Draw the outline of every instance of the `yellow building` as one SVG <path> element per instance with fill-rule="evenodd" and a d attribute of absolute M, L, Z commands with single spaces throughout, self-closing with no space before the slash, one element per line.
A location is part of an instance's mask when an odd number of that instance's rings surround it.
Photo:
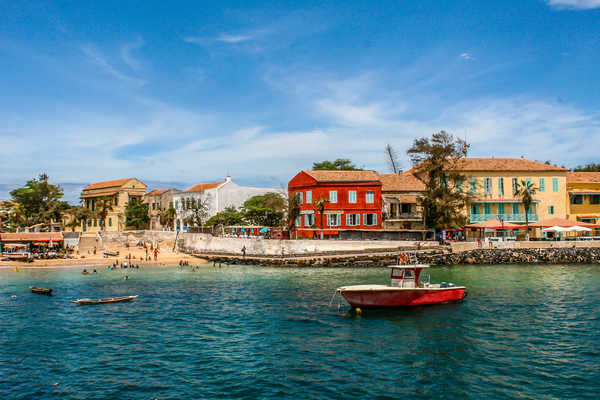
<path fill-rule="evenodd" d="M 141 200 L 146 192 L 146 185 L 134 177 L 116 180 L 108 181 L 94 183 L 84 188 L 81 195 L 82 205 L 87 208 L 93 213 L 93 218 L 83 222 L 75 231 L 91 232 L 106 231 L 120 231 L 125 230 L 125 210 L 128 202 L 134 199 Z M 99 212 L 101 207 L 100 205 L 103 199 L 109 199 L 112 209 L 108 211 L 106 218 L 106 226 L 103 228 L 103 222 Z"/>
<path fill-rule="evenodd" d="M 566 202 L 568 205 L 568 219 L 575 221 L 580 221 L 595 224 L 600 224 L 600 172 L 569 172 L 567 175 L 567 193 Z"/>
<path fill-rule="evenodd" d="M 469 192 L 472 197 L 468 212 L 468 223 L 475 223 L 495 219 L 515 223 L 525 223 L 525 212 L 523 204 L 516 194 L 517 185 L 524 181 L 528 181 L 535 185 L 537 192 L 533 197 L 534 201 L 528 212 L 528 222 L 535 222 L 549 218 L 566 218 L 568 213 L 566 199 L 566 182 L 568 169 L 522 158 L 465 158 L 459 163 L 458 170 L 467 178 L 462 184 L 462 190 Z"/>

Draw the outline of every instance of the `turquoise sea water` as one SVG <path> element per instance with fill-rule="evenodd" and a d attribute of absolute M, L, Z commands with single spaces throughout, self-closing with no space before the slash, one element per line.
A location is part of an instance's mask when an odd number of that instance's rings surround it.
<path fill-rule="evenodd" d="M 103 271 L 83 277 L 78 269 L 0 270 L 0 398 L 24 399 L 331 398 L 374 398 L 521 399 L 598 398 L 600 391 L 600 267 L 596 266 L 462 266 L 430 268 L 432 282 L 449 281 L 469 287 L 466 302 L 404 310 L 366 310 L 361 318 L 329 305 L 334 288 L 341 285 L 388 282 L 388 269 L 282 269 L 251 267 L 201 268 L 199 272 L 158 267 L 126 272 L 132 277 L 125 282 L 122 271 Z M 139 300 L 130 303 L 78 306 L 69 301 L 76 298 L 114 296 L 140 294 Z M 55 288 L 55 296 L 34 295 L 28 292 L 29 285 Z"/>

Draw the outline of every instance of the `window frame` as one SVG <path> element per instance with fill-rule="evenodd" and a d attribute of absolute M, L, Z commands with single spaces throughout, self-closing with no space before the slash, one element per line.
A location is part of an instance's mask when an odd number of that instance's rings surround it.
<path fill-rule="evenodd" d="M 330 190 L 329 193 L 329 203 L 334 204 L 336 204 L 338 201 L 338 191 L 336 190 Z"/>
<path fill-rule="evenodd" d="M 358 196 L 357 195 L 357 190 L 349 190 L 348 193 L 348 203 L 351 204 L 356 204 Z"/>
<path fill-rule="evenodd" d="M 369 190 L 368 189 L 365 193 L 365 200 L 366 204 L 374 204 L 375 202 L 375 191 Z M 370 198 L 371 196 L 371 200 Z"/>

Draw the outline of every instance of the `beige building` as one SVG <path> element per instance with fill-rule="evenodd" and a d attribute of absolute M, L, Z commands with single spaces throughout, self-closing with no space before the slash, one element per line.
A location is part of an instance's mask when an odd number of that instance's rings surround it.
<path fill-rule="evenodd" d="M 551 218 L 566 218 L 568 213 L 566 198 L 566 182 L 568 169 L 522 158 L 466 158 L 460 162 L 458 170 L 466 176 L 466 180 L 462 184 L 462 190 L 467 191 L 473 197 L 469 205 L 468 216 L 469 223 L 475 223 L 495 219 L 515 223 L 524 223 L 527 211 L 529 223 Z M 516 194 L 517 186 L 523 181 L 530 181 L 537 189 L 537 193 L 533 196 L 534 202 L 529 210 L 525 210 L 520 198 Z"/>
<path fill-rule="evenodd" d="M 578 221 L 595 224 L 600 224 L 600 172 L 569 172 L 567 175 L 567 194 L 566 201 L 568 205 L 568 218 L 574 221 Z"/>
<path fill-rule="evenodd" d="M 398 233 L 394 239 L 403 240 L 425 240 L 428 230 L 424 226 L 422 209 L 418 202 L 418 198 L 425 189 L 425 184 L 409 172 L 395 174 L 378 174 L 382 185 L 383 225 L 383 231 L 390 233 Z M 393 238 L 388 233 L 387 238 Z"/>
<path fill-rule="evenodd" d="M 160 221 L 161 210 L 167 210 L 170 208 L 174 207 L 173 199 L 173 195 L 181 191 L 174 189 L 162 189 L 158 190 L 154 190 L 145 194 L 143 199 L 144 203 L 148 203 L 148 207 L 150 219 L 150 230 L 172 230 L 172 224 L 167 226 L 163 226 Z"/>
<path fill-rule="evenodd" d="M 146 192 L 146 185 L 135 178 L 126 178 L 124 179 L 114 180 L 94 183 L 84 188 L 81 195 L 82 205 L 87 208 L 93 213 L 93 217 L 87 221 L 83 221 L 76 231 L 90 232 L 107 231 L 120 231 L 125 230 L 125 210 L 128 202 L 134 199 L 141 200 Z M 105 228 L 99 213 L 100 209 L 99 205 L 103 199 L 109 199 L 112 208 L 107 215 Z"/>

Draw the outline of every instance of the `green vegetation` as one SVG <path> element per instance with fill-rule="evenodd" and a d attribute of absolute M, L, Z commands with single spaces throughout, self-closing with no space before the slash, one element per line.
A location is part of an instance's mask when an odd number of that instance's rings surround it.
<path fill-rule="evenodd" d="M 82 221 L 86 221 L 88 219 L 92 217 L 92 212 L 88 208 L 80 206 L 75 206 L 70 208 L 66 212 L 66 214 L 69 215 L 69 220 L 66 225 L 68 227 L 73 231 L 79 226 L 81 225 Z"/>
<path fill-rule="evenodd" d="M 125 212 L 126 220 L 125 222 L 126 228 L 131 228 L 137 230 L 146 229 L 150 220 L 148 213 L 148 204 L 143 202 L 135 197 L 127 203 Z"/>
<path fill-rule="evenodd" d="M 444 131 L 440 131 L 429 138 L 423 138 L 415 139 L 412 146 L 407 152 L 414 166 L 414 175 L 424 183 L 426 188 L 420 199 L 420 203 L 423 208 L 424 224 L 430 228 L 441 229 L 456 225 L 462 226 L 467 222 L 465 212 L 468 202 L 468 192 L 460 189 L 466 177 L 457 170 L 458 163 L 467 156 L 469 146 L 464 140 L 456 138 Z"/>
<path fill-rule="evenodd" d="M 189 210 L 189 215 L 186 217 L 184 222 L 189 226 L 196 226 L 201 227 L 208 216 L 209 206 L 208 199 L 204 199 L 198 198 L 197 200 L 191 199 L 190 202 L 186 203 L 186 209 Z"/>
<path fill-rule="evenodd" d="M 262 226 L 280 226 L 283 224 L 283 220 L 286 209 L 286 201 L 284 197 L 277 193 L 267 193 L 264 195 L 254 196 L 246 201 L 242 207 L 242 210 L 245 220 L 250 224 Z"/>
<path fill-rule="evenodd" d="M 159 220 L 161 225 L 163 226 L 167 226 L 172 227 L 174 223 L 175 219 L 176 211 L 175 209 L 171 204 L 170 207 L 165 209 L 166 208 L 159 208 Z"/>
<path fill-rule="evenodd" d="M 10 192 L 11 200 L 17 203 L 9 214 L 10 219 L 9 224 L 12 229 L 16 229 L 39 224 L 50 224 L 54 222 L 60 221 L 63 213 L 70 208 L 69 204 L 65 201 L 61 200 L 64 194 L 60 186 L 50 184 L 48 175 L 42 173 L 38 179 L 29 180 L 24 187 L 16 189 Z"/>
<path fill-rule="evenodd" d="M 205 224 L 208 226 L 214 227 L 220 225 L 228 226 L 235 225 L 242 225 L 244 222 L 244 215 L 240 212 L 234 207 L 229 207 L 224 210 L 218 213 L 209 219 Z"/>
<path fill-rule="evenodd" d="M 320 224 L 321 228 L 320 239 L 323 240 L 324 234 L 324 228 L 323 219 L 325 207 L 325 205 L 329 203 L 329 200 L 325 198 L 320 198 L 314 201 L 313 200 L 313 204 L 317 210 L 319 214 L 320 218 Z"/>
<path fill-rule="evenodd" d="M 589 164 L 578 166 L 573 169 L 574 172 L 600 172 L 600 163 L 589 163 Z"/>
<path fill-rule="evenodd" d="M 517 191 L 516 196 L 521 199 L 525 211 L 526 233 L 526 240 L 529 240 L 529 224 L 528 218 L 529 210 L 533 201 L 533 197 L 537 192 L 538 188 L 534 184 L 529 181 L 521 180 L 517 187 Z"/>
<path fill-rule="evenodd" d="M 321 162 L 314 162 L 312 168 L 314 170 L 363 170 L 357 167 L 348 159 L 337 159 L 334 161 L 330 161 L 326 160 Z"/>
<path fill-rule="evenodd" d="M 95 215 L 100 219 L 100 223 L 102 230 L 106 230 L 106 220 L 109 212 L 113 211 L 113 201 L 112 197 L 107 196 L 104 196 L 96 198 L 95 203 Z"/>

